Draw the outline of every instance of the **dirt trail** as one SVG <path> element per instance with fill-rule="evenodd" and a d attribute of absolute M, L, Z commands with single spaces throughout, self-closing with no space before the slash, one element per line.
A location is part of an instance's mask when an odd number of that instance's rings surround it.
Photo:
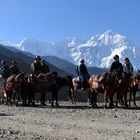
<path fill-rule="evenodd" d="M 127 139 L 131 140 L 132 139 L 140 140 L 140 108 L 130 109 L 125 109 L 121 108 L 117 109 L 116 108 L 112 109 L 108 109 L 100 108 L 97 109 L 89 108 L 86 103 L 79 103 L 74 107 L 67 102 L 60 102 L 60 108 L 52 108 L 48 106 L 44 108 L 36 107 L 37 108 L 29 107 L 18 107 L 12 106 L 12 107 L 0 105 L 0 140 L 14 139 L 18 139 L 22 140 L 26 139 L 47 140 L 47 139 L 54 140 L 52 139 L 61 140 L 72 140 L 70 139 L 79 140 L 110 140 L 114 139 L 116 140 Z"/>

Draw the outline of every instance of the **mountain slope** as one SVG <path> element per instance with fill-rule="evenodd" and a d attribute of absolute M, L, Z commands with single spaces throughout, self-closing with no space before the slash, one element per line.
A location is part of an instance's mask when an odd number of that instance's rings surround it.
<path fill-rule="evenodd" d="M 113 33 L 110 29 L 104 33 L 103 34 L 94 36 L 90 38 L 82 39 L 72 38 L 68 38 L 62 41 L 58 42 L 54 44 L 51 44 L 39 41 L 32 39 L 25 39 L 19 44 L 15 46 L 17 48 L 24 51 L 28 51 L 36 55 L 47 56 L 56 56 L 71 62 L 72 63 L 77 65 L 79 62 L 79 58 L 84 58 L 86 61 L 87 66 L 92 67 L 109 68 L 111 64 L 113 59 L 112 59 L 115 54 L 117 54 L 120 56 L 120 60 L 123 62 L 124 57 L 129 57 L 132 62 L 134 66 L 134 68 L 139 68 L 140 66 L 140 62 L 139 64 L 140 58 L 140 51 L 138 47 L 137 47 L 124 36 L 121 35 L 117 33 Z"/>
<path fill-rule="evenodd" d="M 0 46 L 0 61 L 3 60 L 5 60 L 10 66 L 11 60 L 16 60 L 21 71 L 21 72 L 25 72 L 29 73 L 31 71 L 30 66 L 30 65 L 34 60 L 34 58 L 27 55 L 21 52 L 18 52 L 12 51 L 6 48 L 5 46 L 1 45 Z M 58 68 L 49 63 L 48 64 L 49 66 L 51 71 L 57 71 L 59 75 L 65 75 L 69 72 L 65 72 L 65 71 Z"/>
<path fill-rule="evenodd" d="M 58 68 L 63 69 L 63 70 L 73 74 L 75 77 L 77 75 L 76 71 L 76 67 L 78 67 L 72 63 L 69 62 L 69 61 L 53 56 L 45 56 L 47 57 L 43 57 L 51 64 L 52 64 Z M 104 69 L 93 67 L 89 67 L 87 68 L 90 75 L 102 73 L 103 72 L 107 70 L 105 69 Z"/>

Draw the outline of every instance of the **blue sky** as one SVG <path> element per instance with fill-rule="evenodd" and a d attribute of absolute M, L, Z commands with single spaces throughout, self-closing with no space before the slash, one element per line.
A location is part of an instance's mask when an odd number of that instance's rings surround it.
<path fill-rule="evenodd" d="M 43 41 L 50 42 L 50 43 L 65 39 L 67 37 L 88 37 L 105 32 L 106 30 L 111 29 L 115 32 L 119 33 L 124 35 L 140 47 L 140 4 L 140 0 L 0 0 L 0 40 L 4 40 L 9 41 L 13 43 L 18 43 L 24 38 L 34 38 Z"/>

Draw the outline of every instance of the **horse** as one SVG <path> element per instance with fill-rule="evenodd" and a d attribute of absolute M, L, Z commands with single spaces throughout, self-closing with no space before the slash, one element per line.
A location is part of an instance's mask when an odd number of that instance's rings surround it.
<path fill-rule="evenodd" d="M 130 106 L 130 101 L 129 102 L 129 106 L 128 103 L 128 93 L 130 90 L 130 94 L 129 101 L 130 99 L 131 101 L 132 92 L 135 97 L 135 95 L 137 90 L 136 90 L 138 85 L 137 80 L 134 78 L 133 80 L 132 77 L 133 75 L 130 73 L 124 73 L 124 75 L 118 78 L 117 83 L 117 95 L 116 106 L 119 106 L 117 105 L 118 101 L 120 102 L 122 107 L 124 106 L 126 107 Z"/>
<path fill-rule="evenodd" d="M 76 77 L 72 79 L 72 83 L 70 87 L 70 89 L 72 93 L 72 99 L 75 104 L 76 104 L 75 97 L 78 90 L 82 91 L 80 92 L 87 91 L 88 93 L 88 99 L 89 97 L 89 81 L 88 77 L 85 77 L 82 83 L 81 82 L 80 78 L 78 77 L 80 76 Z M 89 101 L 90 103 L 90 98 Z"/>
<path fill-rule="evenodd" d="M 90 80 L 89 78 L 90 89 L 90 93 L 91 103 L 93 107 L 96 106 L 97 106 L 97 97 L 98 93 L 103 93 L 104 95 L 105 108 L 106 106 L 107 108 L 108 98 L 109 100 L 109 107 L 113 107 L 114 106 L 113 103 L 113 94 L 115 93 L 116 81 L 116 75 L 113 73 L 107 72 L 106 72 L 96 75 L 91 76 Z"/>
<path fill-rule="evenodd" d="M 20 79 L 19 92 L 20 96 L 21 94 L 22 100 L 22 105 L 25 106 L 29 105 L 30 107 L 30 105 L 35 106 L 34 95 L 33 91 L 32 90 L 32 85 L 29 81 L 28 83 L 28 76 L 24 76 Z M 28 103 L 27 101 L 28 99 Z"/>
<path fill-rule="evenodd" d="M 12 104 L 11 100 L 12 94 L 14 91 L 16 96 L 16 93 L 19 93 L 19 91 L 20 79 L 22 78 L 23 74 L 19 73 L 21 74 L 15 75 L 11 75 L 10 78 L 9 76 L 5 82 L 4 87 L 6 95 L 7 100 L 6 103 L 7 105 L 11 105 Z M 18 100 L 19 98 L 19 94 L 18 95 Z M 14 96 L 14 100 L 15 102 L 15 98 Z"/>
<path fill-rule="evenodd" d="M 75 96 L 74 91 L 73 80 L 73 76 L 71 75 L 66 75 L 67 84 L 68 90 L 68 94 L 70 101 L 72 104 L 76 104 L 75 99 L 75 98 L 74 94 Z"/>
<path fill-rule="evenodd" d="M 139 92 L 140 88 L 140 72 L 138 69 L 138 71 L 132 80 L 130 84 L 130 94 L 129 101 L 129 105 L 131 108 L 131 104 L 132 94 L 133 96 L 133 100 L 135 107 L 137 107 L 136 102 L 136 94 L 138 90 Z"/>
<path fill-rule="evenodd" d="M 51 92 L 52 94 L 52 99 L 51 106 L 54 107 L 54 100 L 56 100 L 56 106 L 59 107 L 58 100 L 58 91 L 62 86 L 66 85 L 66 78 L 61 77 L 57 76 L 57 72 L 50 72 L 46 74 L 43 74 L 41 73 L 37 76 L 33 75 L 35 74 L 30 74 L 28 78 L 28 81 L 32 86 L 33 95 L 35 95 L 35 93 L 39 92 L 41 95 L 41 103 L 42 101 L 44 102 L 45 100 L 45 96 L 43 95 L 47 92 Z"/>
<path fill-rule="evenodd" d="M 124 107 L 122 106 L 128 107 L 127 100 L 128 91 L 130 86 L 131 80 L 131 74 L 127 73 L 129 74 L 125 74 L 122 76 L 118 76 L 118 72 L 116 75 L 117 79 L 116 77 L 117 81 L 116 90 L 117 95 L 116 102 L 116 107 L 118 107 L 118 103 L 119 101 L 122 107 Z"/>

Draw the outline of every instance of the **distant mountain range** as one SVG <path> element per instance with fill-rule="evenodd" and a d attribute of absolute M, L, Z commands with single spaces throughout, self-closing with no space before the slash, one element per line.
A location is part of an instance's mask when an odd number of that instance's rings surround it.
<path fill-rule="evenodd" d="M 51 44 L 49 43 L 43 42 L 33 39 L 25 39 L 19 44 L 15 45 L 11 44 L 11 46 L 23 51 L 29 52 L 35 55 L 48 56 L 55 56 L 62 59 L 66 60 L 72 63 L 73 64 L 78 65 L 79 61 L 79 59 L 84 58 L 86 62 L 87 66 L 91 67 L 108 68 L 109 68 L 113 60 L 113 56 L 117 53 L 120 57 L 120 61 L 123 62 L 123 61 L 126 56 L 129 57 L 135 69 L 136 69 L 140 68 L 140 48 L 130 41 L 124 36 L 117 33 L 113 33 L 110 29 L 102 34 L 98 35 L 88 38 L 83 39 L 73 38 L 68 38 L 62 41 L 55 43 Z M 11 43 L 7 43 L 5 44 L 10 44 Z M 4 44 L 4 40 L 2 43 Z"/>
<path fill-rule="evenodd" d="M 9 46 L 0 45 L 0 61 L 3 60 L 5 60 L 8 64 L 9 65 L 10 65 L 12 60 L 16 60 L 21 71 L 21 72 L 25 72 L 30 73 L 31 71 L 30 64 L 31 66 L 31 64 L 34 60 L 33 54 L 32 56 L 29 56 L 28 52 L 26 55 L 25 52 L 20 51 L 16 49 L 14 49 Z M 71 74 L 63 70 L 56 67 L 48 62 L 48 66 L 49 66 L 51 71 L 57 71 L 59 75 L 62 75 Z"/>
<path fill-rule="evenodd" d="M 76 76 L 77 75 L 76 70 L 76 68 L 77 66 L 73 64 L 66 60 L 53 56 L 47 56 L 43 58 L 45 59 L 51 64 L 56 66 L 56 67 L 61 69 L 67 72 L 71 73 L 71 74 Z M 108 70 L 106 69 L 94 67 L 88 67 L 88 71 L 90 75 L 102 73 L 103 72 Z"/>
<path fill-rule="evenodd" d="M 35 56 L 30 53 L 22 51 L 19 50 L 13 47 L 9 46 L 0 45 L 0 61 L 3 60 L 5 60 L 9 66 L 12 60 L 16 60 L 21 71 L 21 72 L 25 72 L 30 73 L 31 69 L 30 66 L 33 61 Z M 76 76 L 76 70 L 75 72 L 76 67 L 77 66 L 71 63 L 66 60 L 64 60 L 54 56 L 46 56 L 41 58 L 47 60 L 49 66 L 51 71 L 57 71 L 60 76 L 63 76 L 67 74 L 71 74 L 75 76 Z M 96 74 L 100 73 L 104 71 L 104 69 L 96 68 L 88 68 L 90 74 Z"/>

